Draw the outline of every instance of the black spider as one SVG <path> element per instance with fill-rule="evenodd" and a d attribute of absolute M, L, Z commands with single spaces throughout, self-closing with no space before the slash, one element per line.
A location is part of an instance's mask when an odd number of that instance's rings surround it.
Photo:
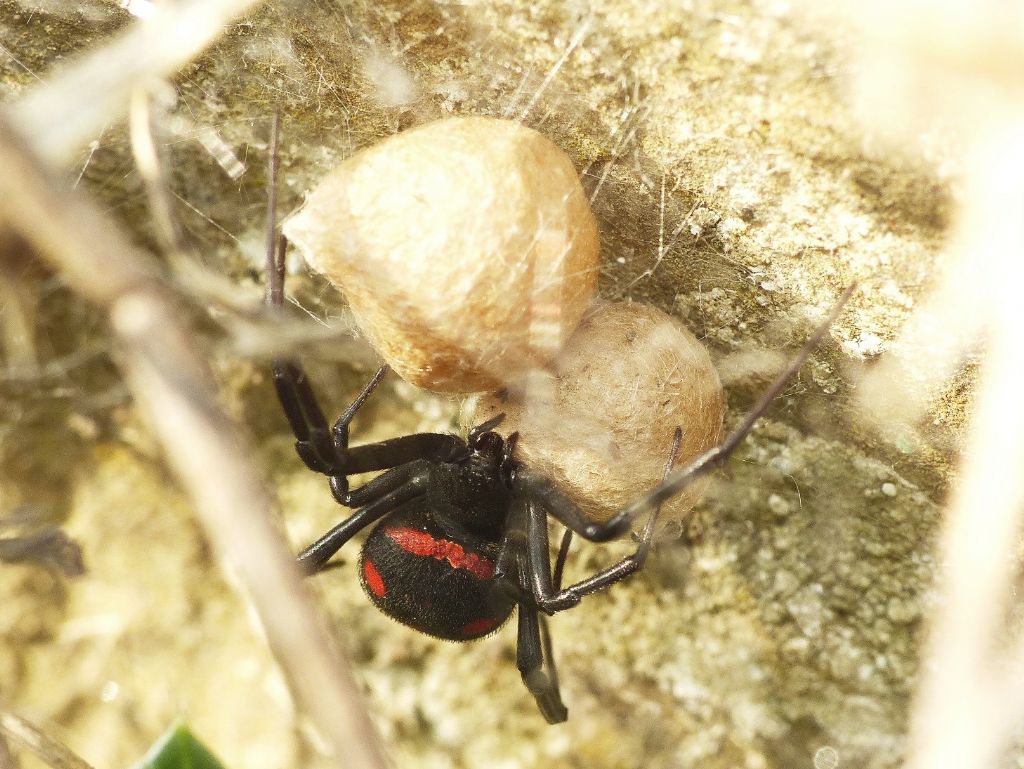
<path fill-rule="evenodd" d="M 546 720 L 553 724 L 566 720 L 544 616 L 577 606 L 583 597 L 606 588 L 640 569 L 648 556 L 659 506 L 694 479 L 723 464 L 824 335 L 853 291 L 852 286 L 802 349 L 734 431 L 722 443 L 678 470 L 671 472 L 681 433 L 678 427 L 662 483 L 605 522 L 593 522 L 552 482 L 515 459 L 515 433 L 506 440 L 494 431 L 500 416 L 474 427 L 465 440 L 449 434 L 420 433 L 350 448 L 349 423 L 389 369 L 383 365 L 331 428 L 300 365 L 288 359 L 275 359 L 272 364 L 277 395 L 296 439 L 296 451 L 310 470 L 327 475 L 334 498 L 343 506 L 358 509 L 300 553 L 297 561 L 307 575 L 323 570 L 332 556 L 360 530 L 375 525 L 363 545 L 359 566 L 362 584 L 371 601 L 386 614 L 427 635 L 455 641 L 473 640 L 495 631 L 518 609 L 517 667 Z M 565 588 L 561 586 L 562 570 L 573 532 L 593 542 L 604 542 L 625 534 L 636 517 L 651 512 L 635 552 L 617 563 Z M 276 308 L 282 304 L 285 242 L 273 229 L 268 248 L 268 303 Z M 549 514 L 567 529 L 553 567 L 548 538 Z M 385 471 L 358 489 L 349 489 L 348 476 L 373 471 Z M 276 176 L 276 151 L 271 165 L 271 180 Z"/>

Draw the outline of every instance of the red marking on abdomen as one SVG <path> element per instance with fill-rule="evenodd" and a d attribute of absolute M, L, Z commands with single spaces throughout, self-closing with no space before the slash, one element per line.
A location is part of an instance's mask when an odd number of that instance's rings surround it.
<path fill-rule="evenodd" d="M 482 618 L 468 623 L 461 628 L 461 632 L 465 636 L 477 635 L 491 631 L 500 624 L 500 620 L 493 618 Z"/>
<path fill-rule="evenodd" d="M 491 560 L 471 552 L 467 553 L 460 544 L 443 539 L 435 538 L 429 533 L 405 527 L 388 527 L 384 532 L 403 550 L 414 555 L 428 557 L 446 561 L 454 568 L 467 571 L 478 580 L 486 580 L 492 577 L 495 567 Z"/>
<path fill-rule="evenodd" d="M 363 567 L 363 571 L 366 584 L 374 595 L 381 599 L 386 593 L 386 586 L 379 572 L 370 560 L 364 558 Z"/>

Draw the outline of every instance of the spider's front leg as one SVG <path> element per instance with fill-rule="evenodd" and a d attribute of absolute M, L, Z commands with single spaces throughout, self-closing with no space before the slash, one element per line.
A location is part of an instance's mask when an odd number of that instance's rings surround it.
<path fill-rule="evenodd" d="M 551 613 L 576 606 L 583 596 L 605 588 L 637 570 L 648 553 L 653 523 L 661 504 L 674 496 L 694 480 L 722 466 L 752 430 L 753 426 L 800 368 L 825 335 L 856 289 L 855 285 L 848 288 L 798 353 L 780 373 L 738 425 L 722 442 L 694 459 L 686 466 L 673 472 L 667 469 L 662 481 L 648 493 L 601 523 L 591 521 L 569 497 L 547 478 L 520 467 L 513 477 L 513 488 L 520 498 L 530 500 L 528 534 L 530 554 L 531 586 L 540 609 Z M 636 518 L 649 511 L 652 515 L 637 552 L 611 567 L 564 589 L 553 587 L 547 537 L 546 511 L 570 530 L 591 541 L 604 542 L 624 534 Z M 566 545 L 565 541 L 555 571 L 559 574 Z"/>
<path fill-rule="evenodd" d="M 347 444 L 349 422 L 387 372 L 387 366 L 382 366 L 330 430 L 311 387 L 301 367 L 289 361 L 274 361 L 275 384 L 282 406 L 296 439 L 296 451 L 310 469 L 328 475 L 333 496 L 340 505 L 359 509 L 303 550 L 296 558 L 305 574 L 312 574 L 324 569 L 331 557 L 356 533 L 424 493 L 432 462 L 448 460 L 465 451 L 465 443 L 453 436 L 430 433 L 416 434 L 350 448 Z M 348 475 L 386 469 L 387 471 L 355 490 L 348 489 Z"/>
<path fill-rule="evenodd" d="M 349 423 L 390 369 L 387 365 L 382 365 L 330 429 L 304 371 L 297 363 L 287 360 L 276 360 L 272 362 L 275 385 L 280 403 L 296 439 L 295 447 L 299 456 L 310 470 L 330 476 L 332 491 L 337 501 L 344 506 L 355 507 L 367 502 L 357 491 L 349 491 L 347 476 L 362 473 L 393 468 L 419 459 L 448 460 L 465 451 L 465 444 L 458 437 L 436 433 L 420 433 L 349 448 Z"/>
<path fill-rule="evenodd" d="M 331 428 L 301 365 L 289 358 L 273 358 L 272 363 L 273 379 L 278 399 L 296 440 L 295 447 L 299 456 L 309 469 L 329 476 L 334 497 L 343 506 L 354 507 L 368 503 L 373 497 L 348 489 L 348 475 L 393 468 L 420 459 L 447 460 L 465 449 L 464 442 L 453 436 L 434 434 L 418 434 L 349 449 L 349 423 L 390 369 L 387 365 L 382 365 Z M 276 212 L 279 120 L 275 119 L 271 141 L 272 149 L 268 170 L 267 246 L 266 257 L 266 304 L 279 313 L 284 301 L 285 259 L 287 240 L 276 228 Z"/>
<path fill-rule="evenodd" d="M 295 438 L 295 451 L 309 469 L 328 476 L 334 498 L 343 506 L 354 507 L 366 504 L 373 498 L 372 491 L 349 490 L 348 475 L 395 468 L 418 459 L 449 460 L 465 450 L 465 443 L 453 436 L 430 433 L 417 434 L 349 448 L 349 423 L 390 370 L 386 364 L 381 366 L 334 424 L 330 427 L 304 370 L 296 361 L 276 357 L 272 362 L 273 379 L 278 399 Z M 283 302 L 284 260 L 287 242 L 283 235 L 272 240 L 267 262 L 267 303 L 274 308 L 280 308 Z"/>
<path fill-rule="evenodd" d="M 332 476 L 345 474 L 348 431 L 348 423 L 388 371 L 387 366 L 382 366 L 360 393 L 331 430 L 303 368 L 294 361 L 275 358 L 272 362 L 273 379 L 279 402 L 296 439 L 295 446 L 296 452 L 310 470 Z"/>
<path fill-rule="evenodd" d="M 526 502 L 527 516 L 527 538 L 529 583 L 538 608 L 550 614 L 576 606 L 584 596 L 608 587 L 641 569 L 649 555 L 661 503 L 656 505 L 642 533 L 637 550 L 614 565 L 600 571 L 588 578 L 563 589 L 561 585 L 561 576 L 573 529 L 568 528 L 559 549 L 556 566 L 552 569 L 547 526 L 547 513 L 543 506 L 533 499 Z M 668 476 L 676 460 L 682 437 L 682 430 L 678 426 L 674 433 L 673 440 L 662 479 Z M 572 505 L 570 510 L 572 514 L 582 516 L 578 508 Z M 560 498 L 559 503 L 562 507 L 572 504 Z"/>
<path fill-rule="evenodd" d="M 348 492 L 347 475 L 365 471 L 352 466 L 348 454 L 348 427 L 352 419 L 390 369 L 382 365 L 331 428 L 302 366 L 292 359 L 275 357 L 271 363 L 274 385 L 280 404 L 294 436 L 296 452 L 308 468 L 331 477 L 332 490 L 338 502 L 349 507 L 360 503 Z M 288 240 L 276 230 L 276 183 L 278 160 L 278 124 L 275 120 L 272 138 L 272 150 L 268 174 L 268 228 L 266 270 L 266 304 L 279 314 L 284 298 L 285 258 Z M 404 461 L 401 456 L 392 461 L 378 461 L 373 469 L 383 469 L 399 465 Z"/>

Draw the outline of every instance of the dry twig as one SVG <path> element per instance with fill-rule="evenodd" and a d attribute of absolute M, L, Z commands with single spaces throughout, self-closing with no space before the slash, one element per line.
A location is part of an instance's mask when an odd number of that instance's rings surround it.
<path fill-rule="evenodd" d="M 1019 98 L 1019 73 L 1023 50 L 1016 34 L 1022 14 L 996 3 L 954 4 L 920 13 L 922 6 L 871 0 L 846 5 L 863 29 L 868 49 L 860 65 L 861 93 L 878 128 L 902 128 L 898 136 L 907 147 L 917 150 L 924 132 L 953 125 L 964 149 L 956 159 L 962 164 L 960 205 L 944 268 L 934 291 L 912 317 L 893 346 L 898 352 L 873 370 L 860 389 L 869 412 L 883 417 L 887 431 L 895 424 L 915 425 L 950 374 L 962 365 L 964 353 L 984 343 L 980 381 L 958 482 L 952 491 L 940 538 L 942 596 L 932 617 L 912 719 L 907 766 L 917 769 L 998 767 L 1024 716 L 1020 693 L 1024 635 L 1011 640 L 1018 648 L 1007 655 L 1007 615 L 1012 599 L 1024 493 L 1019 469 L 1024 463 L 1024 404 L 1020 398 L 1024 353 L 1020 340 L 1024 321 L 1019 296 L 1024 270 L 1020 257 L 1024 242 L 1020 212 L 1024 204 L 1024 117 Z"/>
<path fill-rule="evenodd" d="M 66 746 L 43 733 L 40 729 L 30 722 L 6 709 L 0 709 L 0 739 L 7 737 L 22 745 L 43 760 L 46 764 L 54 769 L 93 769 L 90 765 Z M 0 766 L 6 767 L 14 764 L 5 744 L 3 750 L 4 758 L 0 758 Z"/>
<path fill-rule="evenodd" d="M 386 763 L 349 667 L 335 651 L 301 585 L 299 575 L 272 522 L 272 504 L 247 458 L 250 452 L 213 397 L 213 386 L 188 342 L 190 338 L 153 265 L 96 206 L 52 177 L 42 160 L 4 117 L 0 119 L 0 215 L 62 273 L 69 286 L 107 311 L 114 330 L 123 345 L 122 365 L 138 404 L 147 411 L 172 465 L 193 499 L 200 519 L 219 553 L 239 576 L 264 623 L 267 636 L 299 699 L 348 767 L 382 767 Z"/>
<path fill-rule="evenodd" d="M 220 36 L 228 25 L 258 4 L 258 0 L 186 0 L 182 2 L 154 4 L 152 17 L 134 23 L 116 40 L 70 63 L 61 73 L 30 92 L 10 109 L 10 121 L 22 135 L 33 137 L 34 150 L 50 164 L 61 165 L 73 156 L 83 142 L 93 138 L 108 122 L 121 116 L 128 108 L 131 92 L 157 78 L 170 75 L 197 56 Z"/>

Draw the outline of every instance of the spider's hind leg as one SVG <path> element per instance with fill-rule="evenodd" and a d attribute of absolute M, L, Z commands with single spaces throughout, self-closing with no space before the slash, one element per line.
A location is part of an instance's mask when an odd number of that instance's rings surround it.
<path fill-rule="evenodd" d="M 525 685 L 535 699 L 539 709 L 549 723 L 554 724 L 567 720 L 567 710 L 561 699 L 556 668 L 546 618 L 540 614 L 530 587 L 530 569 L 526 535 L 526 504 L 520 499 L 509 510 L 506 531 L 496 560 L 495 587 L 499 594 L 514 601 L 518 608 L 517 665 Z"/>
<path fill-rule="evenodd" d="M 274 383 L 279 402 L 296 439 L 295 448 L 297 453 L 307 467 L 316 472 L 332 476 L 341 471 L 341 460 L 323 412 L 301 365 L 291 360 L 275 358 L 271 363 Z"/>
<path fill-rule="evenodd" d="M 591 521 L 578 506 L 548 478 L 524 468 L 519 470 L 513 478 L 513 490 L 522 497 L 538 501 L 557 520 L 576 533 L 593 542 L 605 542 L 623 535 L 637 517 L 653 510 L 660 504 L 677 495 L 689 484 L 723 465 L 751 431 L 758 420 L 797 372 L 824 337 L 856 289 L 856 283 L 844 291 L 832 310 L 782 372 L 778 374 L 771 384 L 732 432 L 727 435 L 721 443 L 693 459 L 685 466 L 674 471 L 647 493 L 603 522 Z"/>
<path fill-rule="evenodd" d="M 542 714 L 550 725 L 567 721 L 567 709 L 562 702 L 546 619 L 532 604 L 520 603 L 518 613 L 517 663 L 525 685 L 534 697 Z"/>
<path fill-rule="evenodd" d="M 577 605 L 583 596 L 603 589 L 636 571 L 642 564 L 649 550 L 654 518 L 661 504 L 674 496 L 696 479 L 723 465 L 751 431 L 756 422 L 796 373 L 825 335 L 856 289 L 856 283 L 844 291 L 837 303 L 796 355 L 776 378 L 738 425 L 719 445 L 708 450 L 680 469 L 666 473 L 660 484 L 604 522 L 592 522 L 577 505 L 549 479 L 522 468 L 513 478 L 513 489 L 522 498 L 528 500 L 527 535 L 530 558 L 530 585 L 540 609 L 551 614 Z M 624 534 L 636 518 L 649 511 L 653 512 L 637 552 L 616 564 L 564 589 L 557 588 L 552 581 L 547 532 L 547 514 L 551 515 L 568 528 L 591 541 L 604 542 Z"/>

